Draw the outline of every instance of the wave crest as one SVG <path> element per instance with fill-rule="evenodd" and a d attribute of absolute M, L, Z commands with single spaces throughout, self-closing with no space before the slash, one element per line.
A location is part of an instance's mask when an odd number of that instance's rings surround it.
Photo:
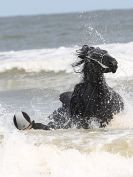
<path fill-rule="evenodd" d="M 1 52 L 0 55 L 0 72 L 6 72 L 10 70 L 16 69 L 19 70 L 23 70 L 26 72 L 39 72 L 43 71 L 48 72 L 55 72 L 55 73 L 63 71 L 67 73 L 73 72 L 72 66 L 71 65 L 76 59 L 76 57 L 75 52 L 78 47 L 76 46 L 72 48 L 67 48 L 63 47 L 52 49 L 37 49 L 31 50 L 19 51 Z M 133 46 L 133 42 L 129 42 L 131 43 L 115 44 L 108 44 L 100 45 L 98 46 L 108 51 L 112 56 L 116 58 L 119 64 L 119 68 L 117 72 L 113 77 L 132 77 L 133 75 L 133 69 L 132 71 L 133 62 L 132 57 L 133 59 L 133 49 L 132 51 Z M 113 74 L 108 74 L 109 78 Z"/>

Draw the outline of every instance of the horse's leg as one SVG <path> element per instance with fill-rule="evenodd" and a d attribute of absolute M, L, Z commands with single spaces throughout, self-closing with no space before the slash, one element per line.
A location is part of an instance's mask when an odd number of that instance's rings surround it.
<path fill-rule="evenodd" d="M 83 97 L 84 91 L 85 87 L 84 89 L 84 84 L 82 83 L 78 84 L 77 84 L 74 89 L 74 91 L 71 98 L 70 105 L 70 113 L 71 117 L 75 117 L 74 118 L 76 117 L 77 120 L 78 116 L 83 116 L 84 112 L 84 106 Z"/>
<path fill-rule="evenodd" d="M 35 121 L 32 125 L 32 128 L 38 130 L 36 129 L 46 130 L 50 130 L 52 127 L 48 125 L 45 125 L 41 123 L 35 123 Z"/>
<path fill-rule="evenodd" d="M 64 106 L 69 107 L 70 105 L 70 103 L 72 95 L 73 92 L 65 92 L 61 94 L 60 93 L 59 99 L 62 103 Z"/>
<path fill-rule="evenodd" d="M 49 126 L 54 129 L 69 128 L 70 128 L 71 123 L 71 119 L 69 111 L 69 108 L 63 106 L 59 108 L 52 113 L 48 118 L 51 120 L 48 124 L 48 126 Z"/>

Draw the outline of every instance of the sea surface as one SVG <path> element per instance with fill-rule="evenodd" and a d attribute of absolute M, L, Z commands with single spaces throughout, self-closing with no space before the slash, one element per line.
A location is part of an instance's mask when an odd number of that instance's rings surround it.
<path fill-rule="evenodd" d="M 95 11 L 78 13 L 29 16 L 7 17 L 0 18 L 0 177 L 133 177 L 133 9 L 128 10 Z M 59 101 L 59 94 L 65 91 L 73 90 L 75 84 L 79 82 L 82 78 L 79 74 L 74 73 L 72 65 L 77 59 L 75 52 L 84 44 L 97 46 L 108 51 L 111 55 L 117 59 L 119 67 L 115 74 L 109 73 L 105 75 L 107 83 L 123 97 L 125 105 L 125 110 L 119 114 L 115 116 L 110 125 L 103 129 L 99 129 L 95 126 L 89 130 L 77 129 L 42 131 L 37 130 L 21 131 L 16 130 L 13 124 L 13 115 L 17 112 L 22 110 L 26 112 L 37 122 L 48 123 L 48 115 L 50 114 L 62 104 Z"/>

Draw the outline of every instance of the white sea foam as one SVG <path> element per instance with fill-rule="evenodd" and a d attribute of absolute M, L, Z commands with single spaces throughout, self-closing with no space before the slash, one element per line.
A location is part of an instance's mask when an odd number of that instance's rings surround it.
<path fill-rule="evenodd" d="M 110 125 L 104 130 L 97 130 L 99 131 L 91 130 L 73 130 L 45 131 L 38 131 L 20 132 L 14 129 L 12 118 L 14 113 L 10 110 L 6 110 L 3 105 L 0 105 L 0 114 L 1 118 L 0 127 L 0 177 L 68 177 L 110 177 L 133 177 L 133 170 L 132 166 L 133 162 L 133 145 L 132 130 L 133 126 L 132 115 L 132 106 L 129 102 L 129 100 L 122 91 L 122 97 L 127 100 L 125 112 L 115 116 Z M 71 65 L 76 58 L 74 54 L 75 50 L 79 47 L 69 48 L 62 47 L 57 49 L 48 49 L 32 50 L 12 52 L 0 52 L 0 72 L 5 72 L 13 69 L 24 70 L 27 72 L 38 72 L 42 71 L 49 72 L 51 71 L 56 72 L 64 71 L 65 72 L 73 72 Z M 107 74 L 107 77 L 112 78 L 132 78 L 133 74 L 133 59 L 132 61 L 133 53 L 133 42 L 129 43 L 123 44 L 112 44 L 100 45 L 100 47 L 109 51 L 109 53 L 117 59 L 119 63 L 119 68 L 116 74 Z"/>
<path fill-rule="evenodd" d="M 80 47 L 75 47 L 71 48 L 59 47 L 61 48 L 53 49 L 44 49 L 21 51 L 0 52 L 0 72 L 5 72 L 9 70 L 11 70 L 15 68 L 19 70 L 24 70 L 27 72 L 41 72 L 39 71 L 51 72 L 49 71 L 58 72 L 62 71 L 69 72 L 73 72 L 72 66 L 71 65 L 75 60 L 76 59 L 75 50 Z M 116 74 L 108 74 L 107 78 L 108 77 L 119 78 L 121 77 L 130 78 L 133 76 L 133 68 L 132 70 L 133 64 L 133 42 L 129 42 L 131 43 L 127 43 L 119 44 L 121 43 L 99 45 L 99 48 L 100 47 L 107 50 L 112 56 L 116 58 L 119 64 L 119 66 L 118 70 Z"/>
<path fill-rule="evenodd" d="M 48 72 L 51 71 L 58 72 L 62 71 L 71 72 L 72 70 L 71 65 L 74 59 L 74 55 L 72 53 L 76 50 L 72 48 L 67 48 L 61 47 L 57 49 L 45 49 L 35 50 L 19 51 L 13 52 L 15 51 L 8 52 L 4 52 L 0 53 L 0 63 L 1 67 L 0 68 L 0 72 L 4 72 L 15 68 L 19 70 L 24 70 L 27 72 L 37 72 L 44 71 Z"/>
<path fill-rule="evenodd" d="M 40 145 L 38 142 L 39 138 L 39 133 L 37 139 L 35 138 L 30 141 L 30 136 L 25 134 L 14 132 L 15 133 L 5 134 L 3 143 L 0 146 L 0 155 L 1 159 L 0 164 L 0 175 L 3 177 L 24 177 L 22 176 L 28 177 L 32 176 L 33 177 L 74 177 L 82 177 L 80 176 L 89 177 L 126 177 L 133 177 L 133 170 L 132 166 L 133 162 L 133 157 L 128 157 L 118 154 L 119 150 L 117 146 L 116 146 L 117 152 L 112 152 L 108 152 L 104 149 L 98 150 L 98 145 L 100 145 L 100 136 L 97 143 L 92 152 L 83 152 L 74 148 L 68 148 L 64 149 L 64 150 L 53 144 L 44 144 L 43 141 Z M 44 137 L 47 138 L 47 136 L 44 132 Z M 70 135 L 67 137 L 71 137 L 71 133 Z M 87 133 L 85 139 L 87 139 Z M 113 146 L 111 150 L 113 151 Z M 116 145 L 116 142 L 113 144 Z M 88 137 L 88 141 L 90 140 Z M 108 137 L 109 140 L 109 134 Z M 49 140 L 50 143 L 50 137 Z"/>

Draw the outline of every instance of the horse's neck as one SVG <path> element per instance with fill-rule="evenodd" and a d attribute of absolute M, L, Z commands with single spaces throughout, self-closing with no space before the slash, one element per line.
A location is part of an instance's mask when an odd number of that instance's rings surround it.
<path fill-rule="evenodd" d="M 84 98 L 88 98 L 87 97 L 89 94 L 89 98 L 93 98 L 94 100 L 99 99 L 99 103 L 101 98 L 102 100 L 104 96 L 109 92 L 107 83 L 106 82 L 103 74 L 101 75 L 99 75 L 95 76 L 97 75 L 90 77 L 88 77 L 86 81 L 85 78 L 83 81 L 85 89 L 84 92 Z M 93 79 L 95 80 L 92 80 Z"/>
<path fill-rule="evenodd" d="M 103 74 L 95 73 L 92 74 L 92 73 L 85 75 L 83 79 L 84 82 L 95 86 L 95 85 L 98 86 L 106 85 L 106 82 Z"/>

